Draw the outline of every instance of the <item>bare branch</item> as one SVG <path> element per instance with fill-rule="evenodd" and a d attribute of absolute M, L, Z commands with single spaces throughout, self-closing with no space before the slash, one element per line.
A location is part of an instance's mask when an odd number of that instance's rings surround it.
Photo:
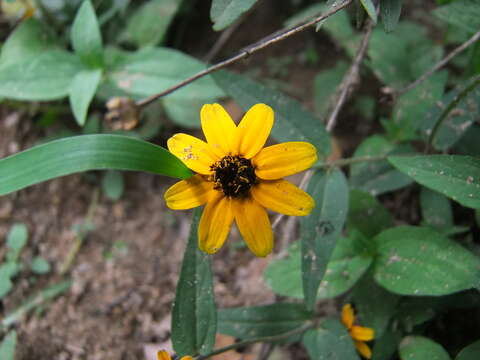
<path fill-rule="evenodd" d="M 395 95 L 401 95 L 417 86 L 445 65 L 454 57 L 466 49 L 480 39 L 480 31 L 475 33 L 472 37 L 461 45 L 456 48 L 429 70 L 426 72 L 416 80 L 407 86 L 397 91 Z"/>
<path fill-rule="evenodd" d="M 249 56 L 258 51 L 264 48 L 281 41 L 310 27 L 326 19 L 349 5 L 354 0 L 344 0 L 341 4 L 331 9 L 325 13 L 303 24 L 273 34 L 243 49 L 239 53 L 200 72 L 159 93 L 138 101 L 136 104 L 139 107 L 144 107 L 158 99 L 173 92 L 186 85 L 200 78 L 234 63 Z"/>

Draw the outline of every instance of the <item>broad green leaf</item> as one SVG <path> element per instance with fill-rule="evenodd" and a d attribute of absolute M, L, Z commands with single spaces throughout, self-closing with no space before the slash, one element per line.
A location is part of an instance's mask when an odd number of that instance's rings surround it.
<path fill-rule="evenodd" d="M 198 247 L 198 239 L 197 230 L 202 210 L 198 208 L 194 211 L 190 234 L 185 252 L 179 279 L 176 290 L 175 300 L 172 312 L 172 343 L 175 350 L 180 356 L 209 353 L 214 347 L 217 323 L 217 315 L 214 296 L 212 274 L 209 256 L 201 251 Z"/>
<path fill-rule="evenodd" d="M 210 11 L 210 19 L 214 22 L 213 29 L 217 31 L 223 30 L 234 22 L 243 14 L 249 10 L 258 0 L 213 0 Z"/>
<path fill-rule="evenodd" d="M 476 115 L 480 110 L 480 84 L 477 76 L 469 80 L 467 83 L 457 87 L 445 95 L 441 101 L 436 101 L 420 123 L 420 128 L 425 138 L 429 138 L 434 128 L 440 120 L 442 122 L 431 143 L 438 150 L 447 150 L 457 142 L 477 119 Z M 475 85 L 476 82 L 478 84 L 468 94 L 459 101 L 457 100 L 457 96 L 467 88 Z M 451 106 L 453 106 L 449 112 L 446 118 L 442 119 L 444 111 Z"/>
<path fill-rule="evenodd" d="M 419 85 L 406 93 L 401 95 L 396 102 L 391 119 L 386 120 L 382 120 L 382 124 L 387 132 L 387 137 L 397 142 L 413 140 L 417 140 L 420 136 L 418 132 L 421 127 L 422 121 L 431 108 L 441 99 L 447 80 L 447 72 L 442 71 L 435 74 Z"/>
<path fill-rule="evenodd" d="M 356 284 L 351 293 L 351 297 L 352 301 L 355 305 L 359 319 L 359 323 L 363 326 L 369 327 L 375 329 L 375 338 L 382 336 L 386 329 L 392 317 L 395 313 L 400 297 L 385 290 L 374 282 L 372 277 L 371 270 Z"/>
<path fill-rule="evenodd" d="M 124 178 L 121 172 L 115 171 L 107 171 L 104 175 L 102 179 L 102 189 L 106 197 L 110 199 L 115 201 L 120 199 L 124 191 Z"/>
<path fill-rule="evenodd" d="M 82 127 L 85 123 L 89 106 L 94 96 L 102 76 L 102 69 L 96 69 L 94 70 L 87 70 L 77 73 L 75 77 L 74 77 L 70 86 L 69 95 L 70 104 L 77 123 Z"/>
<path fill-rule="evenodd" d="M 102 83 L 102 97 L 122 96 L 126 94 L 135 98 L 141 98 L 161 92 L 205 68 L 201 62 L 181 52 L 167 48 L 145 48 L 133 53 L 122 52 L 109 50 L 109 54 L 116 53 L 111 70 L 107 75 L 106 81 Z M 201 106 L 206 103 L 214 102 L 219 97 L 224 94 L 210 77 L 206 76 L 172 93 L 161 100 L 168 115 L 178 124 L 188 127 L 200 127 L 199 115 Z"/>
<path fill-rule="evenodd" d="M 359 231 L 368 238 L 373 237 L 381 231 L 389 227 L 394 223 L 391 215 L 377 199 L 368 193 L 353 188 L 350 192 L 350 196 L 349 211 L 346 225 L 348 229 L 355 229 Z"/>
<path fill-rule="evenodd" d="M 20 100 L 41 101 L 46 101 L 58 99 L 68 95 L 71 83 L 76 74 L 85 68 L 77 57 L 65 51 L 51 51 L 44 52 L 37 57 L 22 60 L 18 62 L 0 66 L 0 96 L 10 99 Z"/>
<path fill-rule="evenodd" d="M 472 33 L 477 31 L 480 27 L 480 3 L 476 0 L 458 0 L 438 8 L 433 11 L 436 16 L 445 21 Z"/>
<path fill-rule="evenodd" d="M 94 68 L 103 66 L 103 50 L 102 39 L 97 17 L 94 9 L 90 0 L 84 0 L 75 17 L 71 31 L 71 42 L 76 54 L 80 57 L 85 64 Z"/>
<path fill-rule="evenodd" d="M 31 263 L 30 266 L 32 271 L 36 274 L 46 274 L 51 271 L 49 270 L 51 269 L 50 265 L 44 258 L 38 256 L 34 258 L 33 258 Z"/>
<path fill-rule="evenodd" d="M 477 340 L 477 341 L 469 345 L 460 351 L 456 357 L 455 360 L 478 360 L 480 357 L 480 340 Z"/>
<path fill-rule="evenodd" d="M 311 178 L 307 191 L 316 200 L 316 205 L 309 216 L 301 218 L 300 222 L 301 230 L 302 252 L 302 281 L 303 285 L 305 302 L 308 308 L 312 309 L 315 303 L 319 286 L 322 279 L 324 277 L 328 262 L 334 249 L 338 238 L 342 231 L 348 211 L 349 193 L 348 185 L 345 177 L 342 171 L 338 169 L 334 169 L 327 171 L 317 171 Z"/>
<path fill-rule="evenodd" d="M 377 23 L 377 15 L 376 11 L 375 6 L 372 1 L 373 0 L 360 0 L 360 2 L 367 13 L 368 15 L 375 24 Z"/>
<path fill-rule="evenodd" d="M 55 46 L 55 42 L 52 38 L 50 33 L 41 22 L 33 18 L 31 18 L 22 22 L 8 37 L 2 48 L 0 58 L 0 65 L 4 66 L 5 65 L 20 62 L 38 56 L 45 51 Z"/>
<path fill-rule="evenodd" d="M 374 265 L 374 276 L 377 283 L 388 290 L 398 294 L 423 296 L 428 295 L 436 296 L 449 294 L 479 286 L 480 279 L 480 259 L 462 246 L 429 228 L 408 226 L 398 226 L 384 231 L 375 237 L 377 248 L 377 255 Z"/>
<path fill-rule="evenodd" d="M 380 15 L 386 32 L 390 32 L 394 31 L 398 23 L 401 12 L 402 6 L 402 0 L 383 0 L 380 4 Z"/>
<path fill-rule="evenodd" d="M 341 82 L 349 66 L 344 61 L 340 61 L 332 68 L 321 72 L 316 75 L 314 81 L 314 105 L 316 114 L 322 118 L 326 117 L 327 113 L 326 113 L 330 105 L 331 97 L 334 94 L 337 87 Z"/>
<path fill-rule="evenodd" d="M 314 314 L 306 310 L 302 304 L 284 303 L 274 303 L 276 304 L 248 307 L 244 307 L 224 309 L 220 309 L 218 313 L 218 332 L 222 334 L 233 336 L 242 339 L 249 339 L 259 337 L 279 335 L 295 329 L 305 324 L 305 322 L 312 319 Z"/>
<path fill-rule="evenodd" d="M 399 345 L 399 354 L 401 360 L 423 360 L 427 359 L 436 360 L 450 360 L 450 357 L 443 347 L 437 343 L 425 337 L 419 336 L 408 336 L 403 338 Z"/>
<path fill-rule="evenodd" d="M 0 160 L 0 173 L 6 174 L 0 178 L 0 195 L 6 194 L 43 181 L 74 173 L 98 169 L 114 169 L 121 170 L 142 171 L 179 178 L 188 178 L 193 174 L 179 159 L 165 149 L 150 143 L 130 137 L 115 135 L 83 135 L 54 141 L 41 145 Z"/>
<path fill-rule="evenodd" d="M 378 195 L 404 187 L 408 185 L 412 182 L 408 177 L 392 167 L 385 159 L 378 161 L 372 161 L 354 164 L 350 167 L 350 182 L 351 186 L 374 195 Z M 410 147 L 396 145 L 379 135 L 373 135 L 362 142 L 355 151 L 354 157 L 372 156 L 372 157 L 385 155 L 395 153 L 403 153 L 414 152 Z"/>
<path fill-rule="evenodd" d="M 15 351 L 17 340 L 17 335 L 15 330 L 12 330 L 5 336 L 0 344 L 0 354 L 2 354 L 2 360 L 14 360 L 15 356 Z"/>
<path fill-rule="evenodd" d="M 330 318 L 323 318 L 319 328 L 307 331 L 303 337 L 303 344 L 306 348 L 311 359 L 320 360 L 360 360 L 360 358 L 356 351 L 352 340 L 346 328 L 338 319 Z"/>
<path fill-rule="evenodd" d="M 322 123 L 309 112 L 304 109 L 301 104 L 289 97 L 272 89 L 268 88 L 245 77 L 231 72 L 220 71 L 214 74 L 213 76 L 218 85 L 230 96 L 246 110 L 258 103 L 264 103 L 272 107 L 275 113 L 275 122 L 272 132 L 272 136 L 280 142 L 291 141 L 307 141 L 313 144 L 317 149 L 320 156 L 326 157 L 330 151 L 330 140 Z"/>
<path fill-rule="evenodd" d="M 164 38 L 169 26 L 175 15 L 180 5 L 181 1 L 177 0 L 150 0 L 139 7 L 129 18 L 127 25 L 126 34 L 129 40 L 139 47 L 149 46 L 153 46 L 161 43 Z"/>
<path fill-rule="evenodd" d="M 437 228 L 444 228 L 453 226 L 453 215 L 449 199 L 437 192 L 424 187 L 422 187 L 420 193 L 420 203 L 422 215 L 425 224 Z"/>
<path fill-rule="evenodd" d="M 417 182 L 431 189 L 439 192 L 467 207 L 480 208 L 480 159 L 475 157 L 466 156 L 444 155 L 428 155 L 426 156 L 411 156 L 407 157 L 393 156 L 388 157 L 388 160 L 398 169 L 415 180 Z"/>

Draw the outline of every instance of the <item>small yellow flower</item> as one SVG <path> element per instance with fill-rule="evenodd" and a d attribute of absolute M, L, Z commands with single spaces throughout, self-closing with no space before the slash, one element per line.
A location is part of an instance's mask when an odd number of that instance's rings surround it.
<path fill-rule="evenodd" d="M 25 20 L 33 16 L 35 12 L 35 8 L 31 0 L 17 0 L 10 2 L 4 1 L 0 1 L 0 10 L 7 18 L 12 19 L 18 19 Z"/>
<path fill-rule="evenodd" d="M 274 123 L 274 114 L 272 109 L 264 104 L 257 104 L 250 108 L 237 127 L 222 105 L 216 104 L 205 104 L 201 110 L 201 123 L 207 142 L 186 134 L 176 134 L 168 140 L 168 149 L 197 174 L 175 184 L 166 191 L 165 198 L 168 207 L 175 210 L 188 209 L 206 204 L 200 221 L 198 233 L 199 247 L 207 253 L 214 253 L 220 249 L 227 237 L 234 219 L 239 230 L 251 251 L 258 256 L 267 256 L 273 249 L 273 234 L 266 208 L 287 215 L 304 216 L 310 213 L 315 204 L 313 199 L 305 192 L 282 178 L 302 171 L 310 167 L 317 160 L 316 147 L 306 142 L 290 142 L 264 147 Z"/>
<path fill-rule="evenodd" d="M 355 319 L 354 310 L 350 304 L 345 304 L 342 309 L 341 318 L 342 322 L 348 330 L 348 331 L 354 342 L 355 346 L 357 350 L 363 357 L 370 360 L 372 356 L 372 352 L 370 348 L 364 341 L 370 341 L 374 339 L 374 330 L 370 328 L 354 325 Z"/>
<path fill-rule="evenodd" d="M 171 357 L 167 351 L 163 350 L 157 352 L 157 359 L 160 360 L 172 360 Z M 179 360 L 192 360 L 194 359 L 190 356 L 184 356 Z"/>

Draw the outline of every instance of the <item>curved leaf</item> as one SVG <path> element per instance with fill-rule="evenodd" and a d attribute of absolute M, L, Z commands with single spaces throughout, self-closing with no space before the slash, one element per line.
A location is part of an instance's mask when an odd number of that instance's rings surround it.
<path fill-rule="evenodd" d="M 192 175 L 189 169 L 175 156 L 163 148 L 147 142 L 129 137 L 114 135 L 86 135 L 61 139 L 37 146 L 4 159 L 0 160 L 0 195 L 6 194 L 49 179 L 83 171 L 99 169 L 110 169 L 142 171 L 184 179 Z"/>

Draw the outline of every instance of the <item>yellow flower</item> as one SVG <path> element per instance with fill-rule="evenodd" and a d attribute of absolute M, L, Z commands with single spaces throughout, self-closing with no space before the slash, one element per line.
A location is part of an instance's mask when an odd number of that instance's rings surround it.
<path fill-rule="evenodd" d="M 171 357 L 167 351 L 163 350 L 157 352 L 157 359 L 160 360 L 172 360 Z M 190 356 L 184 356 L 179 360 L 192 360 L 194 359 Z"/>
<path fill-rule="evenodd" d="M 16 0 L 12 2 L 0 1 L 0 9 L 3 14 L 8 18 L 13 19 L 18 19 L 25 20 L 33 16 L 35 12 L 35 8 L 33 5 L 31 0 Z"/>
<path fill-rule="evenodd" d="M 370 328 L 354 325 L 355 317 L 353 309 L 350 304 L 345 304 L 342 309 L 341 318 L 342 322 L 348 330 L 348 331 L 354 342 L 355 346 L 357 350 L 363 357 L 370 360 L 372 356 L 372 352 L 370 348 L 364 341 L 370 341 L 374 339 L 374 330 Z"/>
<path fill-rule="evenodd" d="M 168 207 L 175 210 L 194 208 L 206 204 L 199 225 L 198 233 L 199 247 L 207 253 L 214 253 L 220 249 L 228 235 L 234 219 L 239 230 L 251 251 L 258 256 L 267 256 L 273 249 L 273 234 L 266 208 L 287 215 L 304 216 L 309 214 L 315 204 L 313 199 L 305 192 L 282 178 L 307 169 L 317 160 L 316 148 L 307 142 L 290 142 L 264 147 L 274 122 L 274 111 L 266 104 L 257 104 L 250 108 L 237 127 L 222 105 L 216 104 L 205 104 L 201 110 L 201 123 L 207 142 L 186 134 L 176 134 L 168 140 L 168 149 L 197 174 L 175 184 L 166 191 L 165 198 Z"/>

